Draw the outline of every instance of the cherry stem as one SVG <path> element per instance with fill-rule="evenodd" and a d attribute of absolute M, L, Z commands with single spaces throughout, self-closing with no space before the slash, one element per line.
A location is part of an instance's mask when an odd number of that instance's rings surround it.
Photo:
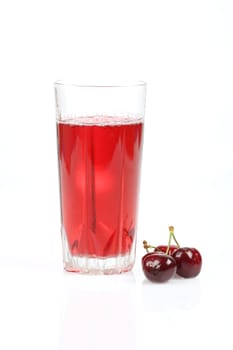
<path fill-rule="evenodd" d="M 167 247 L 166 252 L 165 254 L 169 254 L 170 247 L 171 243 L 172 235 L 171 231 L 169 229 L 169 239 Z"/>
<path fill-rule="evenodd" d="M 149 251 L 148 247 L 149 248 L 148 242 L 147 244 L 147 241 L 144 240 L 143 243 L 143 248 L 146 249 L 147 254 Z"/>
<path fill-rule="evenodd" d="M 173 232 L 172 236 L 178 248 L 180 248 L 180 245 L 177 240 Z"/>
<path fill-rule="evenodd" d="M 146 240 L 144 240 L 143 243 L 143 248 L 146 249 L 146 252 L 149 253 L 149 249 L 155 248 L 155 246 L 153 246 L 149 244 L 148 244 Z"/>
<path fill-rule="evenodd" d="M 174 228 L 173 226 L 169 226 L 169 239 L 167 248 L 166 253 L 166 254 L 170 254 L 169 253 L 171 242 L 172 238 L 174 240 L 178 248 L 180 248 L 180 246 L 175 236 L 174 232 Z"/>

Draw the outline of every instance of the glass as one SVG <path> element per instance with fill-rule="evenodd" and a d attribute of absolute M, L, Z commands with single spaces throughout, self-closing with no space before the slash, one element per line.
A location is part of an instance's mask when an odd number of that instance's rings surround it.
<path fill-rule="evenodd" d="M 138 199 L 140 178 L 140 172 L 143 141 L 143 130 L 146 89 L 146 85 L 143 81 L 122 85 L 79 85 L 58 80 L 55 84 L 59 173 L 60 177 L 61 228 L 63 251 L 64 270 L 75 272 L 97 274 L 101 273 L 110 274 L 125 272 L 132 269 L 135 259 Z"/>

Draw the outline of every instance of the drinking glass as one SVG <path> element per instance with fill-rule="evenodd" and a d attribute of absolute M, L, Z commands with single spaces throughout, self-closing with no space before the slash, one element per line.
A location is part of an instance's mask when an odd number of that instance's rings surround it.
<path fill-rule="evenodd" d="M 64 81 L 55 81 L 55 90 L 58 152 L 61 214 L 61 230 L 64 268 L 68 271 L 95 274 L 111 274 L 125 272 L 131 270 L 134 264 L 136 247 L 138 199 L 139 193 L 141 160 L 143 143 L 143 133 L 146 87 L 146 83 L 142 81 L 131 82 L 124 84 L 83 85 Z"/>

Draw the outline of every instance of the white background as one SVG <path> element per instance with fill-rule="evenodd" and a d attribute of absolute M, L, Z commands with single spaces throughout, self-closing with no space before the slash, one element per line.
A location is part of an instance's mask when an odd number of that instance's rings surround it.
<path fill-rule="evenodd" d="M 188 349 L 222 347 L 226 350 L 233 348 L 230 321 L 233 309 L 232 294 L 233 263 L 231 254 L 233 241 L 232 218 L 233 196 L 233 2 L 225 0 L 110 1 L 104 0 L 47 1 L 10 0 L 1 2 L 0 11 L 0 197 L 0 349 L 25 349 L 71 350 L 76 349 L 130 349 L 162 348 Z M 81 81 L 104 78 L 141 79 L 148 83 L 143 164 L 140 202 L 137 261 L 132 273 L 118 276 L 89 277 L 63 273 L 61 258 L 60 226 L 53 81 L 64 78 L 77 77 Z M 176 279 L 162 285 L 147 283 L 142 274 L 140 260 L 143 253 L 141 242 L 144 238 L 155 244 L 166 243 L 169 223 L 174 225 L 180 244 L 197 247 L 203 254 L 203 268 L 199 277 L 192 280 Z"/>

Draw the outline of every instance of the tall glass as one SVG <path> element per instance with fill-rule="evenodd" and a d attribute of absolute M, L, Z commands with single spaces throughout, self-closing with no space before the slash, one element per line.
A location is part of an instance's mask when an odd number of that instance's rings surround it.
<path fill-rule="evenodd" d="M 64 268 L 68 271 L 96 274 L 100 273 L 109 274 L 125 272 L 131 270 L 135 260 L 137 215 L 141 161 L 143 141 L 143 130 L 146 88 L 146 84 L 141 81 L 124 85 L 81 85 L 60 81 L 56 81 L 55 88 L 59 171 L 60 179 L 61 226 Z"/>

